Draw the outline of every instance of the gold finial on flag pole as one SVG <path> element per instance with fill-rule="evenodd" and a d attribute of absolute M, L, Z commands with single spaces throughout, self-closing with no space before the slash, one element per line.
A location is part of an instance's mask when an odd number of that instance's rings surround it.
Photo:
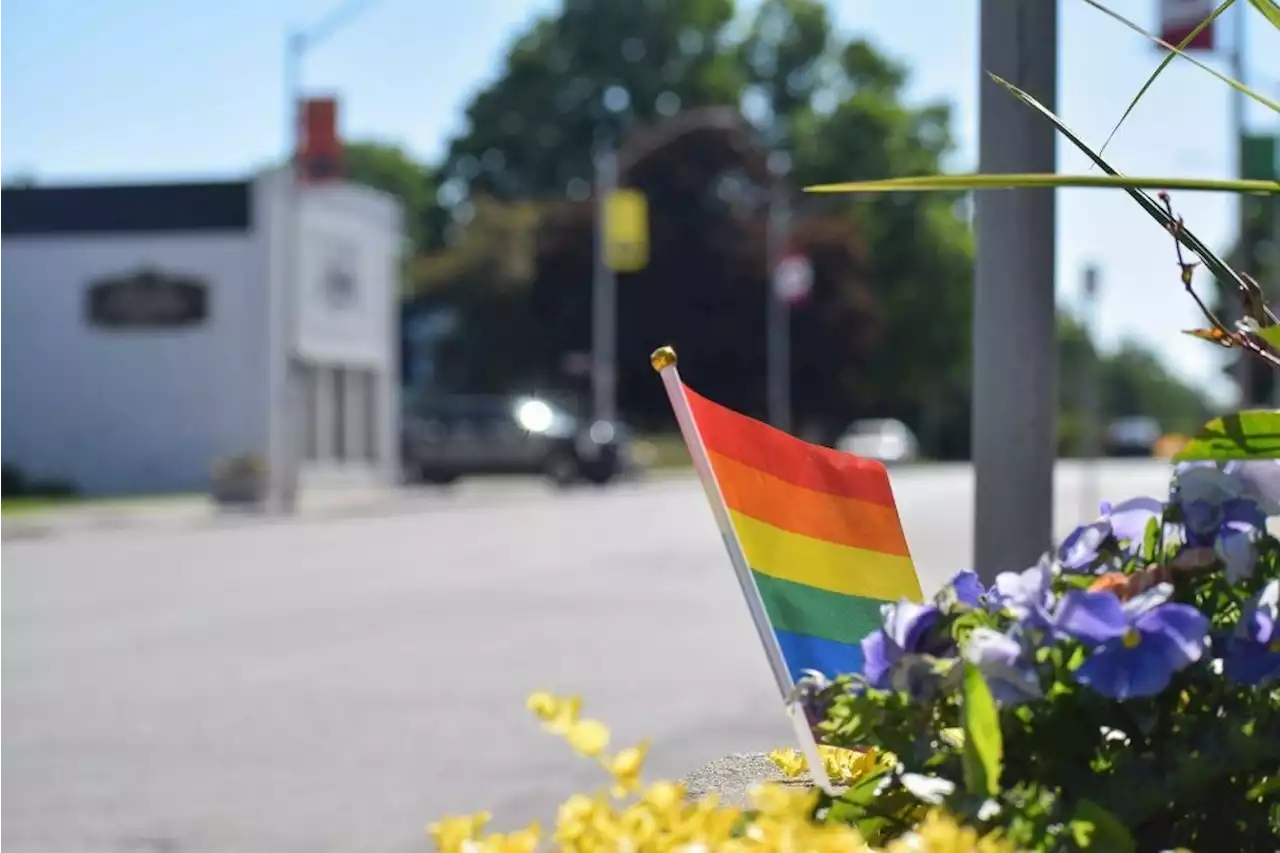
<path fill-rule="evenodd" d="M 650 363 L 655 372 L 660 372 L 666 368 L 677 365 L 677 357 L 674 349 L 669 346 L 664 346 L 655 350 L 650 357 Z"/>

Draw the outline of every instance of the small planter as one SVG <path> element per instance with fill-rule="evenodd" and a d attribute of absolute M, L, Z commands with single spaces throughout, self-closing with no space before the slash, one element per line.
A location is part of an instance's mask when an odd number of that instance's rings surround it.
<path fill-rule="evenodd" d="M 268 490 L 268 474 L 265 462 L 259 457 L 252 455 L 243 455 L 222 460 L 215 466 L 211 480 L 210 494 L 216 504 L 222 507 L 240 509 L 259 509 L 265 504 Z"/>

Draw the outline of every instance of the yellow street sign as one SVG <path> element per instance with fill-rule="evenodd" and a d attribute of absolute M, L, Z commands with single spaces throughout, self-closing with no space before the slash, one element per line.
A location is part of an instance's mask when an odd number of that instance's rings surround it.
<path fill-rule="evenodd" d="M 612 270 L 620 272 L 637 272 L 647 265 L 649 252 L 648 219 L 647 201 L 643 193 L 632 189 L 616 189 L 608 198 L 605 211 L 605 262 Z"/>

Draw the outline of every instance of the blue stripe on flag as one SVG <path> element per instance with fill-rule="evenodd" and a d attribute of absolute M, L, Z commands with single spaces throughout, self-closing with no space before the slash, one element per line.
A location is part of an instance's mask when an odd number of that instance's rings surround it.
<path fill-rule="evenodd" d="M 776 629 L 775 634 L 793 680 L 798 680 L 802 675 L 803 670 L 815 670 L 831 678 L 841 675 L 862 672 L 864 660 L 860 645 L 844 643 Z"/>

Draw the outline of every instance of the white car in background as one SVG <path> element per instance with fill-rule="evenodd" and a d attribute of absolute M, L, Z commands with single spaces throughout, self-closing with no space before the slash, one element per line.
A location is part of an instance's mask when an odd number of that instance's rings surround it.
<path fill-rule="evenodd" d="M 850 425 L 836 442 L 836 449 L 859 457 L 877 460 L 887 464 L 909 462 L 917 459 L 919 450 L 917 438 L 908 426 L 897 419 L 869 419 L 856 421 Z"/>

